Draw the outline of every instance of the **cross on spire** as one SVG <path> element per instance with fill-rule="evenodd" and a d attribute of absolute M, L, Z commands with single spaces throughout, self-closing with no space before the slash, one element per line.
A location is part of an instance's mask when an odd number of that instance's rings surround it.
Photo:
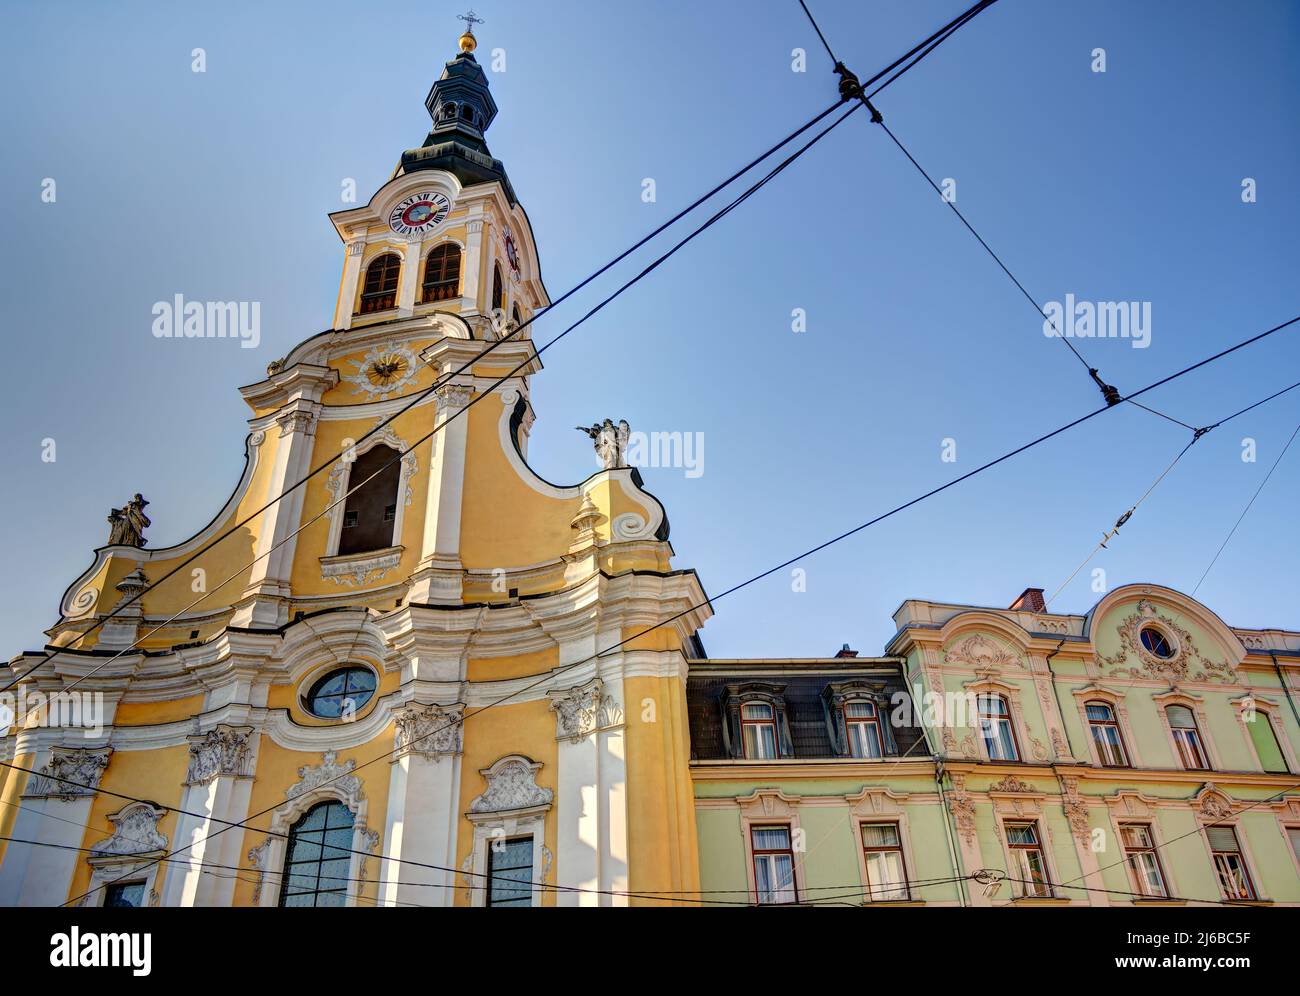
<path fill-rule="evenodd" d="M 475 24 L 481 24 L 486 22 L 483 19 L 478 17 L 472 8 L 465 14 L 457 15 L 457 18 L 466 22 L 467 26 L 466 31 L 472 35 Z"/>

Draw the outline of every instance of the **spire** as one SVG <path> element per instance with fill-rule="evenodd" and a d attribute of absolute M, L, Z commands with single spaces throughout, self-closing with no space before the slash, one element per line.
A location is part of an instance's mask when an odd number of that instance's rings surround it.
<path fill-rule="evenodd" d="M 424 104 L 432 119 L 432 128 L 421 148 L 404 152 L 399 168 L 400 173 L 423 169 L 443 169 L 456 175 L 465 186 L 496 180 L 501 181 L 512 204 L 516 199 L 501 162 L 491 157 L 484 135 L 497 113 L 497 107 L 490 92 L 486 74 L 473 55 L 478 43 L 472 27 L 485 22 L 472 10 L 458 18 L 466 22 L 466 28 L 459 38 L 459 54 L 445 64 L 442 74 L 431 88 Z"/>

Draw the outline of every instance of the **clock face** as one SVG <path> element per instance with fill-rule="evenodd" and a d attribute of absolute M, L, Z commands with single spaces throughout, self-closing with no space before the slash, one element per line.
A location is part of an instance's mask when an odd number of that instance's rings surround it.
<path fill-rule="evenodd" d="M 516 275 L 520 272 L 520 263 L 518 250 L 511 233 L 507 231 L 504 237 L 504 247 L 506 256 L 510 266 Z"/>
<path fill-rule="evenodd" d="M 424 191 L 412 195 L 398 203 L 390 213 L 388 221 L 391 229 L 400 235 L 409 236 L 420 236 L 436 228 L 446 217 L 452 205 L 446 196 L 436 191 Z"/>

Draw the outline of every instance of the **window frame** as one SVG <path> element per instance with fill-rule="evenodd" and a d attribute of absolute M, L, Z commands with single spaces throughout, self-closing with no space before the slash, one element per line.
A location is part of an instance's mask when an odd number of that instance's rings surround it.
<path fill-rule="evenodd" d="M 458 300 L 462 295 L 461 285 L 463 277 L 465 250 L 458 242 L 450 239 L 443 239 L 434 245 L 423 255 L 421 265 L 421 279 L 419 289 L 419 304 L 431 304 Z M 439 269 L 440 279 L 436 281 L 430 280 L 430 266 L 434 253 L 445 249 L 447 254 L 454 250 L 456 263 L 454 274 L 450 277 L 446 276 L 447 266 L 445 260 L 440 263 Z M 450 292 L 442 296 L 430 297 L 428 292 L 431 287 L 449 288 Z"/>
<path fill-rule="evenodd" d="M 397 301 L 401 288 L 401 276 L 404 263 L 402 253 L 393 247 L 385 245 L 382 251 L 375 254 L 364 266 L 358 282 L 359 292 L 353 315 L 362 316 L 375 314 L 397 308 Z M 382 289 L 373 291 L 367 291 L 370 274 L 377 263 L 390 257 L 397 262 L 391 290 Z M 391 300 L 381 306 L 372 304 L 376 301 L 383 301 L 391 296 Z M 388 284 L 387 263 L 383 286 Z"/>
<path fill-rule="evenodd" d="M 322 566 L 330 566 L 338 557 L 349 563 L 364 562 L 374 558 L 391 558 L 395 553 L 400 555 L 406 508 L 413 500 L 412 483 L 419 468 L 417 455 L 411 447 L 388 426 L 351 448 L 352 459 L 338 461 L 328 477 L 326 488 L 329 501 L 334 503 L 327 513 L 330 524 L 325 556 L 320 558 Z M 385 445 L 399 453 L 399 469 L 397 490 L 395 494 L 396 512 L 392 525 L 392 535 L 389 547 L 357 553 L 338 554 L 342 539 L 347 502 L 345 496 L 349 494 L 352 470 L 357 458 L 379 445 Z"/>
<path fill-rule="evenodd" d="M 305 713 L 315 719 L 333 722 L 342 722 L 342 713 L 338 716 L 323 715 L 313 710 L 311 706 L 312 693 L 320 685 L 339 672 L 349 672 L 345 680 L 343 698 L 345 699 L 349 680 L 353 672 L 364 672 L 370 675 L 374 685 L 366 699 L 356 704 L 352 715 L 356 717 L 362 715 L 372 703 L 376 701 L 380 693 L 381 675 L 372 667 L 359 661 L 341 663 L 333 662 L 313 671 L 307 680 L 300 686 L 303 690 L 300 695 L 300 706 Z"/>
<path fill-rule="evenodd" d="M 988 760 L 997 763 L 1020 763 L 1024 760 L 1016 726 L 1011 697 L 1001 690 L 976 691 L 977 729 Z M 1006 710 L 1004 714 L 995 718 L 1000 722 L 1005 722 L 1010 734 L 1014 756 L 1009 758 L 994 756 L 990 747 L 990 738 L 986 729 L 984 703 L 986 699 L 1001 701 Z"/>
<path fill-rule="evenodd" d="M 781 758 L 778 710 L 771 702 L 756 701 L 741 701 L 739 711 L 739 732 L 742 755 L 746 760 L 773 760 Z M 749 750 L 749 738 L 745 735 L 748 727 L 770 727 L 773 753 L 770 757 L 761 753 L 750 755 Z M 768 710 L 768 719 L 746 719 L 746 709 L 761 708 Z M 755 745 L 761 745 L 764 741 L 760 734 L 755 736 Z"/>
<path fill-rule="evenodd" d="M 908 902 L 912 900 L 912 895 L 909 868 L 905 845 L 904 828 L 900 820 L 886 820 L 860 820 L 858 824 L 858 833 L 860 846 L 863 853 L 864 883 L 866 890 L 866 901 L 874 903 L 891 902 Z M 869 855 L 875 853 L 892 853 L 897 852 L 902 874 L 902 896 L 893 896 L 882 898 L 875 897 L 870 875 L 871 864 Z M 891 847 L 875 847 L 867 845 L 864 831 L 868 827 L 879 827 L 883 826 L 894 827 L 898 843 Z"/>
<path fill-rule="evenodd" d="M 1109 768 L 1131 768 L 1132 765 L 1123 731 L 1115 705 L 1102 699 L 1092 698 L 1083 703 L 1084 713 L 1087 723 L 1090 740 L 1099 766 Z M 1117 742 L 1106 746 L 1119 751 L 1120 760 L 1115 764 L 1106 759 L 1102 744 L 1097 735 L 1098 728 L 1105 730 L 1113 730 Z M 1107 710 L 1110 716 L 1109 720 L 1098 720 L 1088 715 L 1088 709 L 1093 706 L 1099 706 Z"/>
<path fill-rule="evenodd" d="M 1201 824 L 1202 835 L 1210 855 L 1213 870 L 1224 900 L 1230 902 L 1258 902 L 1261 897 L 1241 835 L 1235 822 L 1229 823 L 1221 821 Z M 1229 896 L 1220 862 L 1220 856 L 1236 855 L 1239 860 L 1240 877 L 1249 893 L 1248 896 Z M 1218 850 L 1210 839 L 1210 830 L 1229 830 L 1237 847 L 1232 851 Z"/>
<path fill-rule="evenodd" d="M 795 828 L 789 822 L 775 821 L 750 823 L 747 828 L 747 837 L 751 868 L 753 893 L 756 905 L 797 905 L 801 902 L 799 888 L 799 864 L 794 847 L 795 839 Z M 765 903 L 759 890 L 758 862 L 760 857 L 775 857 L 789 855 L 791 880 L 789 888 L 794 897 L 788 901 Z M 754 836 L 756 831 L 784 829 L 787 836 L 788 847 L 781 849 L 760 849 L 755 845 Z M 775 863 L 771 866 L 775 871 Z"/>
<path fill-rule="evenodd" d="M 535 860 L 537 852 L 535 834 L 527 833 L 504 838 L 497 838 L 487 846 L 485 873 L 487 877 L 484 881 L 484 906 L 488 908 L 514 907 L 521 905 L 533 906 L 532 895 L 536 890 L 533 885 L 535 872 Z M 493 901 L 494 878 L 493 860 L 496 852 L 495 843 L 497 839 L 505 844 L 518 843 L 524 841 L 528 842 L 529 861 L 527 866 L 529 871 L 526 903 L 521 903 L 523 896 L 508 900 L 497 902 Z"/>
<path fill-rule="evenodd" d="M 1008 859 L 1008 877 L 1015 879 L 1011 884 L 1016 899 L 1055 899 L 1056 895 L 1052 867 L 1049 862 L 1047 849 L 1044 845 L 1041 817 L 1028 818 L 1004 818 L 1001 822 L 1002 836 Z M 1030 894 L 1026 890 L 1033 885 L 1032 872 L 1028 872 L 1028 878 L 1020 882 L 1026 871 L 1018 861 L 1014 862 L 1016 871 L 1014 876 L 1011 872 L 1014 856 L 1021 851 L 1037 853 L 1041 866 L 1043 892 Z M 1033 845 L 1011 843 L 1011 829 L 1023 827 L 1031 829 L 1034 835 Z"/>
<path fill-rule="evenodd" d="M 347 861 L 351 867 L 351 844 L 346 848 L 325 844 L 325 837 L 331 830 L 348 830 L 350 838 L 354 840 L 356 831 L 356 814 L 340 799 L 321 799 L 302 812 L 290 826 L 280 864 L 276 903 L 278 908 L 299 908 L 286 906 L 286 899 L 303 896 L 339 895 L 342 901 L 336 904 L 325 904 L 326 908 L 349 905 L 350 876 L 330 876 L 329 881 L 339 881 L 338 887 L 321 889 L 321 868 L 329 861 Z M 300 873 L 291 873 L 289 869 L 298 833 L 317 833 L 321 834 L 320 853 L 314 862 L 308 861 L 298 862 L 303 865 L 315 864 L 316 889 L 287 894 L 287 888 L 290 877 Z M 330 815 L 327 811 L 324 825 L 320 830 L 301 831 L 299 826 L 320 808 L 326 808 L 330 811 L 341 810 L 349 815 L 350 825 L 330 827 Z M 324 851 L 327 846 L 344 852 L 333 860 L 325 858 Z M 309 908 L 322 908 L 322 903 L 312 902 Z"/>
<path fill-rule="evenodd" d="M 1138 895 L 1131 898 L 1138 900 L 1169 900 L 1172 895 L 1168 878 L 1159 854 L 1160 844 L 1157 839 L 1153 821 L 1125 820 L 1117 824 L 1118 835 L 1132 887 Z M 1152 894 L 1145 879 L 1139 874 L 1134 857 L 1142 854 L 1150 854 L 1162 890 L 1159 895 Z M 1144 831 L 1149 842 L 1146 848 L 1131 849 L 1125 839 L 1124 831 L 1134 829 Z"/>
<path fill-rule="evenodd" d="M 854 697 L 846 700 L 841 707 L 841 718 L 844 725 L 846 745 L 849 757 L 860 760 L 873 760 L 885 757 L 885 741 L 879 706 L 874 700 L 864 697 Z M 877 749 L 876 754 L 858 754 L 854 752 L 855 742 L 853 731 L 854 726 L 864 727 L 873 738 Z M 851 717 L 848 710 L 853 706 L 866 706 L 872 711 L 871 717 Z"/>
<path fill-rule="evenodd" d="M 1171 702 L 1162 707 L 1163 718 L 1174 747 L 1175 759 L 1182 769 L 1188 771 L 1212 771 L 1211 763 L 1195 709 L 1181 702 Z M 1169 711 L 1174 708 L 1184 709 L 1191 718 L 1191 726 L 1174 726 Z M 1189 744 L 1194 746 L 1202 764 L 1189 764 Z M 1189 739 L 1187 731 L 1194 735 L 1194 741 Z"/>

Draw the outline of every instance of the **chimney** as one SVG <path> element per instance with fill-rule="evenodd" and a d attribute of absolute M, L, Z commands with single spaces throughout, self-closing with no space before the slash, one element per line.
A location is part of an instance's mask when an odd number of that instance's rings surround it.
<path fill-rule="evenodd" d="M 1026 588 L 1010 606 L 1009 610 L 1020 610 L 1041 613 L 1046 612 L 1046 605 L 1043 597 L 1045 589 L 1033 588 Z"/>
<path fill-rule="evenodd" d="M 836 653 L 835 658 L 855 658 L 858 656 L 858 652 L 850 648 L 849 644 L 845 643 L 840 650 Z"/>

